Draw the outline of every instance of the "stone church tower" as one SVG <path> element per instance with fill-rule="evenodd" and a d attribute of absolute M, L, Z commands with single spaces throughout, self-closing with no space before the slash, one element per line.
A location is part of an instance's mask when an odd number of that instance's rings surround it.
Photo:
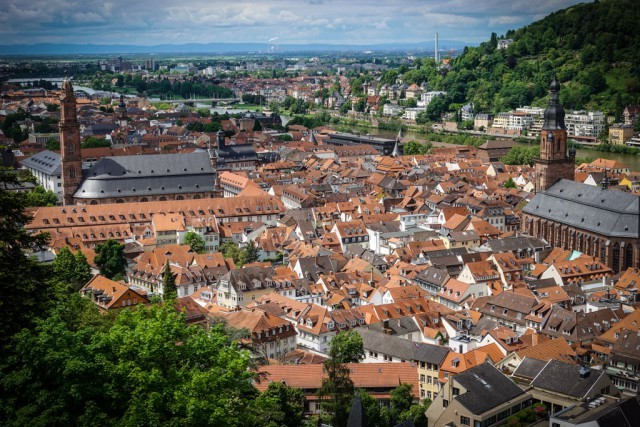
<path fill-rule="evenodd" d="M 575 149 L 571 148 L 567 155 L 567 135 L 565 123 L 565 112 L 559 100 L 560 85 L 555 75 L 550 87 L 549 103 L 544 113 L 544 122 L 541 133 L 540 152 L 540 157 L 535 159 L 536 184 L 535 192 L 543 192 L 562 179 L 574 180 L 575 172 Z"/>
<path fill-rule="evenodd" d="M 82 166 L 80 136 L 79 125 L 77 119 L 76 100 L 71 82 L 65 79 L 62 86 L 63 92 L 61 100 L 60 141 L 63 195 L 63 204 L 67 205 L 74 204 L 73 195 L 82 181 Z"/>

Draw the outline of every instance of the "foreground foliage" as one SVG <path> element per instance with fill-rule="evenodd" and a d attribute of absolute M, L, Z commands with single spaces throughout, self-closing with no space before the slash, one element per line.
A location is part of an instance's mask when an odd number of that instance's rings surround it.
<path fill-rule="evenodd" d="M 177 313 L 170 305 L 121 311 L 111 325 L 109 318 L 99 315 L 91 303 L 74 294 L 55 307 L 48 318 L 39 322 L 33 330 L 22 330 L 11 343 L 12 355 L 5 360 L 0 368 L 2 393 L 1 412 L 3 425 L 212 425 L 229 426 L 249 424 L 253 415 L 247 409 L 256 392 L 251 383 L 253 376 L 249 369 L 249 354 L 239 349 L 220 327 L 207 332 L 199 328 L 185 325 L 184 314 Z"/>

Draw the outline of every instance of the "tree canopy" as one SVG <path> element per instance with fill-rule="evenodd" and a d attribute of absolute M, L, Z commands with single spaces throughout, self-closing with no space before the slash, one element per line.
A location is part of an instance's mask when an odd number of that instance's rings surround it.
<path fill-rule="evenodd" d="M 354 330 L 350 330 L 348 331 L 341 331 L 332 338 L 330 346 L 329 356 L 338 363 L 357 363 L 362 361 L 365 357 L 362 337 Z"/>
<path fill-rule="evenodd" d="M 49 283 L 50 271 L 29 256 L 28 252 L 43 248 L 49 237 L 43 234 L 30 234 L 23 226 L 32 218 L 24 212 L 28 205 L 26 195 L 21 192 L 5 191 L 5 185 L 18 185 L 21 180 L 13 171 L 2 169 L 0 173 L 0 284 L 0 309 L 3 314 L 0 318 L 0 342 L 3 342 L 20 329 L 29 325 L 46 311 L 54 295 L 54 288 Z"/>
<path fill-rule="evenodd" d="M 97 244 L 95 248 L 96 256 L 94 260 L 96 265 L 99 267 L 101 274 L 111 279 L 115 279 L 122 278 L 126 272 L 127 264 L 128 264 L 124 254 L 124 245 L 110 239 L 103 243 Z"/>
<path fill-rule="evenodd" d="M 198 253 L 205 253 L 205 242 L 203 238 L 197 232 L 189 231 L 185 236 L 184 240 L 184 244 L 189 245 L 192 250 Z"/>
<path fill-rule="evenodd" d="M 256 392 L 251 383 L 253 375 L 248 368 L 250 356 L 227 337 L 222 327 L 215 327 L 208 333 L 200 328 L 186 325 L 184 315 L 176 312 L 170 304 L 121 310 L 111 326 L 107 317 L 99 315 L 92 303 L 73 293 L 51 311 L 51 315 L 34 329 L 21 331 L 10 344 L 13 355 L 0 366 L 0 385 L 3 390 L 0 407 L 3 424 L 9 426 L 32 425 L 208 425 L 231 426 L 256 425 L 249 407 Z"/>
<path fill-rule="evenodd" d="M 66 247 L 64 247 L 59 250 L 57 255 L 53 262 L 53 269 L 57 279 L 71 286 L 74 290 L 78 290 L 88 282 L 92 276 L 90 267 L 84 254 L 79 250 L 74 254 Z"/>
<path fill-rule="evenodd" d="M 32 191 L 27 193 L 26 196 L 28 206 L 32 207 L 43 206 L 55 206 L 58 201 L 58 197 L 53 191 L 49 190 L 45 190 L 42 186 L 38 185 Z"/>
<path fill-rule="evenodd" d="M 163 272 L 163 299 L 166 301 L 177 299 L 178 295 L 176 284 L 176 276 L 172 273 L 169 261 L 167 261 L 164 267 Z"/>

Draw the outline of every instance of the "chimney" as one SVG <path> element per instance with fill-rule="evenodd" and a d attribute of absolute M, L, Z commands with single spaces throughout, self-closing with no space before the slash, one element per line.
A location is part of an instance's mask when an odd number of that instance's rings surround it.
<path fill-rule="evenodd" d="M 588 366 L 584 365 L 581 365 L 579 369 L 579 377 L 582 379 L 587 378 L 590 374 L 590 369 Z"/>
<path fill-rule="evenodd" d="M 438 37 L 438 33 L 435 33 L 435 59 L 436 65 L 439 61 L 439 54 Z"/>

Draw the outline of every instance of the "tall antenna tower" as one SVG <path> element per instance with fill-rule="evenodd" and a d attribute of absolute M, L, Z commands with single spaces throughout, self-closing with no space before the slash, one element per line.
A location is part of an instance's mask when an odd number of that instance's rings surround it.
<path fill-rule="evenodd" d="M 435 55 L 434 55 L 436 64 L 437 63 L 439 63 L 439 58 L 438 33 L 435 33 Z"/>

